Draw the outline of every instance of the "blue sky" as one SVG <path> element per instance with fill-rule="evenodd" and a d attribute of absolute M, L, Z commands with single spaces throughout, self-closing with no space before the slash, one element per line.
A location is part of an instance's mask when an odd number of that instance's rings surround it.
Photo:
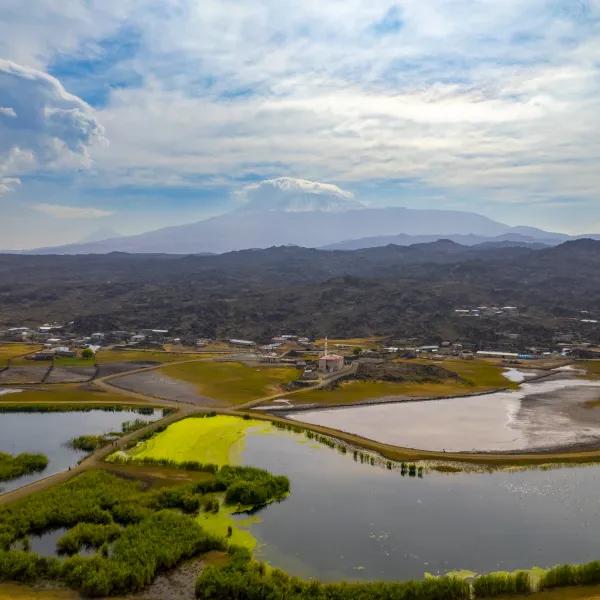
<path fill-rule="evenodd" d="M 250 183 L 277 177 L 291 177 L 336 185 L 367 205 L 474 210 L 505 222 L 575 233 L 600 232 L 600 0 L 374 0 L 290 1 L 178 0 L 150 3 L 139 0 L 73 0 L 69 2 L 4 0 L 0 12 L 0 248 L 20 248 L 76 241 L 96 232 L 132 233 L 208 217 L 237 207 L 240 190 Z"/>

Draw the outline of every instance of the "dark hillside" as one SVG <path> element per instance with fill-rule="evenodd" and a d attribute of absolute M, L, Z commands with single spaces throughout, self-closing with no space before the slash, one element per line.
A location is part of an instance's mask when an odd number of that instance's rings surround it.
<path fill-rule="evenodd" d="M 0 255 L 0 326 L 36 324 L 46 320 L 73 321 L 81 331 L 165 326 L 182 335 L 241 336 L 265 339 L 284 330 L 311 335 L 354 336 L 378 333 L 395 337 L 464 338 L 487 343 L 502 341 L 505 333 L 520 334 L 522 342 L 550 343 L 556 331 L 597 339 L 598 327 L 580 324 L 580 311 L 600 314 L 600 241 L 586 240 L 571 241 L 554 248 L 463 246 L 447 240 L 405 247 L 392 245 L 352 251 L 325 251 L 296 247 L 275 247 L 263 250 L 248 250 L 209 256 L 111 253 L 104 255 Z M 506 315 L 501 318 L 459 318 L 453 309 L 481 306 L 519 306 L 519 317 Z"/>

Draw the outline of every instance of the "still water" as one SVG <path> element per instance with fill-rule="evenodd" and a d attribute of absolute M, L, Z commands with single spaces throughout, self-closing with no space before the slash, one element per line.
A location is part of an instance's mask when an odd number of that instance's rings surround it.
<path fill-rule="evenodd" d="M 67 469 L 87 454 L 71 448 L 66 444 L 73 438 L 81 435 L 102 434 L 121 430 L 121 423 L 137 419 L 152 421 L 161 417 L 162 411 L 154 410 L 152 414 L 141 414 L 134 410 L 113 411 L 103 410 L 85 411 L 53 412 L 36 413 L 28 412 L 0 413 L 0 451 L 16 454 L 23 452 L 42 453 L 48 457 L 49 463 L 44 471 L 27 475 L 8 481 L 0 482 L 0 493 L 21 487 L 26 484 Z"/>
<path fill-rule="evenodd" d="M 562 447 L 577 444 L 597 443 L 600 438 L 600 407 L 592 408 L 600 398 L 600 382 L 563 378 L 523 383 L 518 389 L 479 395 L 418 402 L 396 402 L 341 408 L 307 410 L 287 414 L 291 419 L 330 427 L 381 442 L 404 447 L 442 451 L 512 451 Z"/>
<path fill-rule="evenodd" d="M 561 562 L 581 562 L 600 558 L 600 467 L 582 467 L 514 472 L 445 474 L 426 470 L 423 478 L 402 476 L 399 471 L 355 462 L 352 456 L 306 440 L 303 435 L 280 432 L 265 435 L 251 432 L 247 436 L 241 462 L 289 476 L 292 491 L 288 498 L 261 511 L 259 521 L 249 527 L 260 543 L 258 555 L 270 563 L 293 574 L 327 580 L 356 579 L 402 579 L 421 576 L 426 572 L 441 573 L 457 569 L 470 569 L 478 572 L 534 566 L 548 566 Z"/>

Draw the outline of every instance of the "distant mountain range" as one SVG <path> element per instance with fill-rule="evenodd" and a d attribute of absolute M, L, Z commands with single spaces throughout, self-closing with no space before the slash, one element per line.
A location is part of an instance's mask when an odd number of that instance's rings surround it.
<path fill-rule="evenodd" d="M 462 211 L 400 208 L 369 208 L 350 198 L 343 197 L 337 188 L 332 192 L 320 188 L 318 193 L 310 193 L 309 182 L 303 187 L 281 196 L 281 187 L 289 183 L 284 177 L 277 181 L 279 196 L 256 196 L 240 208 L 231 212 L 194 223 L 168 227 L 136 235 L 87 240 L 73 244 L 29 250 L 27 254 L 77 254 L 119 252 L 140 253 L 207 254 L 284 245 L 347 250 L 389 245 L 408 245 L 446 239 L 465 245 L 488 243 L 506 245 L 552 246 L 574 238 L 564 234 L 549 232 L 532 227 L 512 227 L 476 213 Z M 600 238 L 600 234 L 577 237 Z"/>
<path fill-rule="evenodd" d="M 112 253 L 93 255 L 0 255 L 0 328 L 56 321 L 70 323 L 80 332 L 165 328 L 194 342 L 195 336 L 265 340 L 282 333 L 294 333 L 317 337 L 360 337 L 373 334 L 427 341 L 456 340 L 471 341 L 482 347 L 553 346 L 557 338 L 600 342 L 600 330 L 596 322 L 600 317 L 600 241 L 586 240 L 569 241 L 552 248 L 508 247 L 485 244 L 466 246 L 443 240 L 406 246 L 393 245 L 350 251 L 329 251 L 289 246 L 233 252 L 206 256 L 193 255 Z M 455 310 L 483 306 L 518 306 L 518 313 L 498 317 L 462 318 Z"/>

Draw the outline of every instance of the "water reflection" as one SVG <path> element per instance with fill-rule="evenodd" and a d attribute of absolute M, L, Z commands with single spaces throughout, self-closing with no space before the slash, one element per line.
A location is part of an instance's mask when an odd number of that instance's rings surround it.
<path fill-rule="evenodd" d="M 600 382 L 568 379 L 523 383 L 518 390 L 497 392 L 475 396 L 418 402 L 399 402 L 341 408 L 312 410 L 289 413 L 289 418 L 308 423 L 331 427 L 381 442 L 406 447 L 442 451 L 471 451 L 475 450 L 504 451 L 553 447 L 595 442 L 600 439 L 600 410 L 592 410 L 585 402 L 597 400 L 600 395 Z"/>
<path fill-rule="evenodd" d="M 278 431 L 272 435 L 248 434 L 242 462 L 288 475 L 293 491 L 283 502 L 267 507 L 250 527 L 260 543 L 258 554 L 273 565 L 298 575 L 326 580 L 357 579 L 402 579 L 466 568 L 481 572 L 539 565 L 548 566 L 562 562 L 583 562 L 598 558 L 600 551 L 597 541 L 600 534 L 600 501 L 597 494 L 599 468 L 585 467 L 514 472 L 444 474 L 429 470 L 422 477 L 402 477 L 399 470 L 354 461 L 352 452 L 344 454 L 309 441 L 302 435 Z"/>
<path fill-rule="evenodd" d="M 150 414 L 142 414 L 134 410 L 111 411 L 107 410 L 89 410 L 90 411 L 50 412 L 37 413 L 33 412 L 18 412 L 0 413 L 0 451 L 16 454 L 23 452 L 44 453 L 50 462 L 44 471 L 27 475 L 8 481 L 0 482 L 0 492 L 8 491 L 69 468 L 77 463 L 87 453 L 68 447 L 67 442 L 78 435 L 95 435 L 108 433 L 112 431 L 121 431 L 121 424 L 126 421 L 141 419 L 149 422 L 162 417 L 162 410 L 152 410 Z"/>

